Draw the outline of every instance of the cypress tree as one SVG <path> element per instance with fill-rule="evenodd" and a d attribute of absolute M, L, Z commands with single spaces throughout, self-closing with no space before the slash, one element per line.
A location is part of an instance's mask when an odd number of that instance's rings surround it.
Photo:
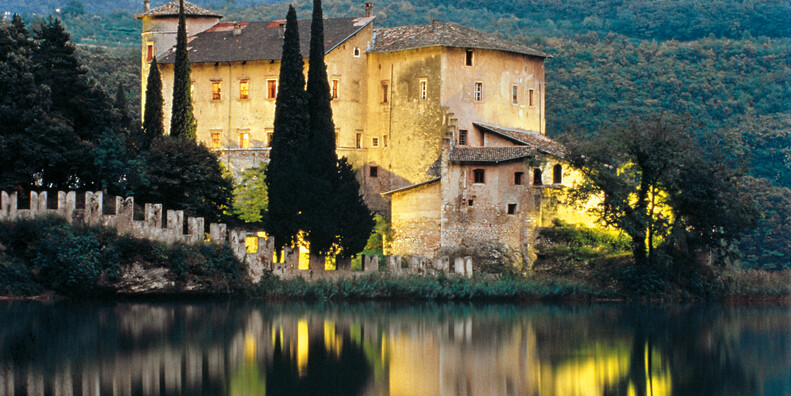
<path fill-rule="evenodd" d="M 119 81 L 113 106 L 119 113 L 121 118 L 121 124 L 126 127 L 130 126 L 132 122 L 131 117 L 129 114 L 128 103 L 126 95 L 125 89 L 122 82 Z"/>
<path fill-rule="evenodd" d="M 284 246 L 294 246 L 303 224 L 302 218 L 305 206 L 307 180 L 301 161 L 304 157 L 305 137 L 308 125 L 307 98 L 304 90 L 303 59 L 300 53 L 298 26 L 296 12 L 290 5 L 286 20 L 286 27 L 282 52 L 279 79 L 280 83 L 277 95 L 273 137 L 271 145 L 270 162 L 266 171 L 266 181 L 269 197 L 269 217 L 266 225 L 267 231 L 275 238 L 276 250 L 279 253 Z"/>
<path fill-rule="evenodd" d="M 187 49 L 186 19 L 184 9 L 184 0 L 180 0 L 179 5 L 179 18 L 177 34 L 176 55 L 174 70 L 174 79 L 171 123 L 170 134 L 174 136 L 190 139 L 196 139 L 196 133 L 197 123 L 193 113 L 193 108 L 191 94 L 191 66 Z"/>
<path fill-rule="evenodd" d="M 337 182 L 333 191 L 333 203 L 335 207 L 333 224 L 335 225 L 338 238 L 337 245 L 340 249 L 337 253 L 343 256 L 350 256 L 362 251 L 365 247 L 375 225 L 373 216 L 360 193 L 360 186 L 353 168 L 344 156 L 337 162 Z"/>
<path fill-rule="evenodd" d="M 144 118 L 142 129 L 142 133 L 137 140 L 136 144 L 139 150 L 146 150 L 155 138 L 164 134 L 163 117 L 163 108 L 162 85 L 161 78 L 157 63 L 156 57 L 154 57 L 151 62 L 147 79 L 145 98 Z"/>

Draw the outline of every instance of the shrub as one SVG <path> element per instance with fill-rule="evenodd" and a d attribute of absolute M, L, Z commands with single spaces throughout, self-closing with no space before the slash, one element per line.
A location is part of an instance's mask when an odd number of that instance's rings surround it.
<path fill-rule="evenodd" d="M 99 259 L 100 247 L 98 240 L 89 235 L 77 235 L 67 223 L 63 222 L 59 224 L 51 224 L 40 230 L 41 237 L 36 245 L 36 254 L 31 263 L 40 269 L 40 275 L 44 284 L 61 293 L 72 296 L 90 294 L 96 281 L 101 273 L 102 267 Z"/>

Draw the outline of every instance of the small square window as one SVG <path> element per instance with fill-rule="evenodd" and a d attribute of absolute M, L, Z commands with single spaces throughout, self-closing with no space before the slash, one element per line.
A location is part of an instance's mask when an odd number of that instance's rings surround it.
<path fill-rule="evenodd" d="M 462 146 L 466 146 L 468 143 L 468 131 L 466 130 L 459 130 L 458 141 L 458 145 Z"/>
<path fill-rule="evenodd" d="M 212 100 L 218 101 L 217 100 L 222 100 L 221 89 L 221 82 L 219 81 L 213 81 L 212 84 Z"/>
<path fill-rule="evenodd" d="M 331 89 L 331 95 L 332 99 L 337 99 L 339 96 L 339 80 L 335 79 L 332 80 Z"/>
<path fill-rule="evenodd" d="M 147 62 L 151 62 L 153 59 L 153 54 L 154 50 L 153 43 L 147 43 L 147 51 L 146 60 Z"/>
<path fill-rule="evenodd" d="M 477 184 L 481 184 L 485 183 L 485 170 L 483 169 L 474 169 L 473 172 L 473 182 Z"/>
<path fill-rule="evenodd" d="M 277 95 L 277 80 L 267 80 L 267 99 L 276 99 Z"/>
<path fill-rule="evenodd" d="M 542 178 L 542 173 L 541 169 L 537 168 L 535 168 L 533 172 L 533 185 L 538 186 L 539 186 L 543 185 Z"/>
<path fill-rule="evenodd" d="M 516 85 L 512 85 L 512 104 L 518 104 L 518 86 Z"/>
<path fill-rule="evenodd" d="M 515 204 L 509 203 L 507 206 L 507 213 L 508 215 L 512 215 L 516 214 L 517 208 L 517 204 Z"/>
<path fill-rule="evenodd" d="M 471 49 L 467 49 L 466 52 L 465 65 L 468 66 L 473 66 L 473 50 Z"/>
<path fill-rule="evenodd" d="M 376 166 L 370 166 L 369 169 L 369 176 L 373 178 L 379 177 L 378 176 L 378 167 Z"/>
<path fill-rule="evenodd" d="M 354 47 L 353 52 L 353 56 L 356 57 L 360 57 L 361 52 L 359 47 Z"/>
<path fill-rule="evenodd" d="M 522 185 L 522 182 L 524 173 L 522 172 L 515 172 L 514 177 L 514 184 L 517 185 Z"/>
<path fill-rule="evenodd" d="M 469 199 L 467 202 L 468 206 L 473 206 L 474 202 L 474 200 L 473 199 Z"/>
<path fill-rule="evenodd" d="M 373 147 L 379 147 L 379 138 L 377 137 L 372 137 L 372 142 L 371 140 L 372 146 Z"/>
<path fill-rule="evenodd" d="M 271 128 L 267 128 L 266 130 L 265 128 L 266 139 L 266 143 L 267 147 L 272 147 L 273 138 L 274 134 L 274 130 Z"/>
<path fill-rule="evenodd" d="M 220 147 L 221 131 L 211 131 L 211 148 L 214 149 L 219 149 Z"/>
<path fill-rule="evenodd" d="M 240 148 L 249 148 L 249 130 L 244 130 L 239 132 L 240 136 L 239 145 Z"/>
<path fill-rule="evenodd" d="M 239 99 L 242 100 L 249 99 L 249 80 L 240 80 L 239 85 Z"/>
<path fill-rule="evenodd" d="M 482 91 L 483 83 L 481 82 L 475 82 L 474 89 L 474 99 L 477 103 L 482 101 Z"/>

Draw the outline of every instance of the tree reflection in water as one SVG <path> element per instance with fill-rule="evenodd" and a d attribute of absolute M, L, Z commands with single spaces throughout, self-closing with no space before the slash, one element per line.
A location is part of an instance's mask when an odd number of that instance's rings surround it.
<path fill-rule="evenodd" d="M 587 305 L 511 305 L 425 304 L 417 305 L 375 304 L 170 303 L 60 303 L 16 302 L 0 304 L 0 394 L 219 395 L 621 395 L 625 396 L 791 394 L 789 339 L 791 320 L 788 307 Z"/>

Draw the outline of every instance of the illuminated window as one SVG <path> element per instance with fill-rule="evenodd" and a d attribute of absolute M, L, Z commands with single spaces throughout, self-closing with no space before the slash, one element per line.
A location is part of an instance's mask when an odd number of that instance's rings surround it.
<path fill-rule="evenodd" d="M 272 147 L 272 145 L 274 130 L 271 128 L 267 128 L 265 129 L 266 141 L 266 146 L 268 147 Z"/>
<path fill-rule="evenodd" d="M 535 168 L 533 172 L 533 185 L 539 186 L 543 184 L 542 181 L 542 172 L 539 168 Z"/>
<path fill-rule="evenodd" d="M 477 103 L 482 101 L 482 91 L 483 83 L 481 82 L 475 82 L 474 89 L 474 99 Z"/>
<path fill-rule="evenodd" d="M 353 56 L 356 57 L 360 57 L 361 52 L 359 47 L 354 47 L 353 52 Z"/>
<path fill-rule="evenodd" d="M 362 133 L 357 132 L 356 135 L 355 148 L 359 148 L 358 149 L 362 148 Z"/>
<path fill-rule="evenodd" d="M 518 104 L 518 86 L 516 85 L 512 85 L 512 103 L 514 104 Z"/>
<path fill-rule="evenodd" d="M 553 168 L 553 184 L 561 184 L 562 182 L 562 167 L 560 164 L 556 164 Z"/>
<path fill-rule="evenodd" d="M 466 130 L 459 130 L 458 141 L 458 145 L 463 146 L 467 145 L 468 143 L 468 131 Z"/>
<path fill-rule="evenodd" d="M 240 130 L 239 135 L 240 136 L 239 141 L 239 147 L 242 148 L 249 148 L 249 130 Z"/>
<path fill-rule="evenodd" d="M 522 172 L 516 172 L 514 175 L 514 184 L 517 185 L 522 185 L 522 182 L 524 173 Z"/>
<path fill-rule="evenodd" d="M 485 183 L 485 170 L 483 169 L 474 169 L 473 172 L 473 182 L 477 184 L 481 184 Z"/>
<path fill-rule="evenodd" d="M 466 50 L 466 54 L 465 65 L 468 66 L 473 66 L 473 51 L 472 49 L 468 49 Z"/>
<path fill-rule="evenodd" d="M 267 80 L 267 98 L 270 99 L 276 99 L 277 93 L 277 80 Z"/>
<path fill-rule="evenodd" d="M 419 84 L 419 92 L 420 90 L 419 96 L 421 100 L 423 100 L 427 99 L 427 79 L 420 79 Z"/>
<path fill-rule="evenodd" d="M 517 208 L 517 204 L 515 204 L 509 203 L 507 206 L 507 213 L 508 215 L 512 215 L 516 214 Z"/>
<path fill-rule="evenodd" d="M 534 106 L 534 88 L 533 90 L 532 88 L 528 90 L 528 105 L 530 106 Z"/>
<path fill-rule="evenodd" d="M 212 100 L 221 100 L 221 82 L 219 81 L 213 81 L 212 84 Z"/>
<path fill-rule="evenodd" d="M 151 62 L 153 59 L 153 54 L 154 50 L 153 43 L 147 43 L 146 56 L 146 60 L 147 62 Z"/>
<path fill-rule="evenodd" d="M 389 82 L 382 82 L 382 103 L 388 103 L 389 87 Z"/>
<path fill-rule="evenodd" d="M 212 132 L 211 130 L 211 148 L 214 149 L 219 149 L 220 145 L 221 131 L 217 130 L 213 130 Z"/>
<path fill-rule="evenodd" d="M 239 85 L 239 99 L 243 100 L 245 99 L 249 99 L 249 80 L 240 80 Z"/>
<path fill-rule="evenodd" d="M 378 167 L 376 166 L 370 166 L 369 169 L 369 176 L 373 178 L 379 177 L 378 176 Z"/>
<path fill-rule="evenodd" d="M 335 79 L 332 80 L 331 89 L 331 95 L 332 99 L 337 99 L 339 94 L 339 80 Z"/>
<path fill-rule="evenodd" d="M 372 147 L 379 147 L 379 138 L 377 137 L 372 137 Z"/>

